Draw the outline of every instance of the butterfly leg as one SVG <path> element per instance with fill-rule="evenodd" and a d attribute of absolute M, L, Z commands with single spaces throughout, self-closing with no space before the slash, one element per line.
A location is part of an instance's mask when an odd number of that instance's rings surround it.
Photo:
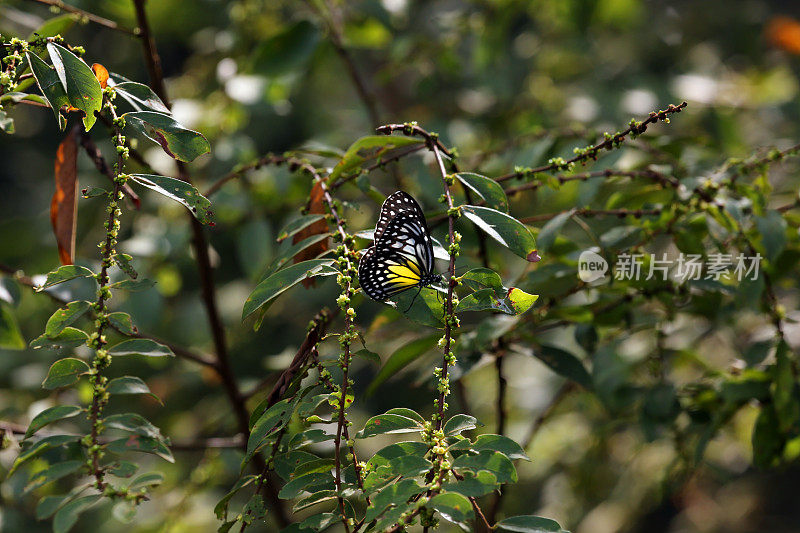
<path fill-rule="evenodd" d="M 422 286 L 420 286 L 418 290 L 408 307 L 404 312 L 405 313 L 406 313 L 410 310 L 414 303 L 416 299 L 419 295 L 422 289 Z"/>

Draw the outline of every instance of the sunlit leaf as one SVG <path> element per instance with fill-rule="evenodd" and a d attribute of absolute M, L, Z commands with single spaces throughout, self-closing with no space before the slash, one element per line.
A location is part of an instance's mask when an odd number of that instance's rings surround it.
<path fill-rule="evenodd" d="M 24 436 L 25 439 L 29 438 L 39 430 L 49 424 L 68 418 L 73 417 L 83 411 L 82 407 L 70 405 L 60 405 L 48 408 L 36 415 L 32 420 Z"/>
<path fill-rule="evenodd" d="M 538 516 L 530 515 L 520 515 L 507 518 L 497 523 L 495 528 L 505 531 L 509 531 L 521 533 L 569 533 L 562 529 L 556 521 Z"/>
<path fill-rule="evenodd" d="M 94 273 L 90 270 L 88 268 L 76 265 L 65 265 L 47 274 L 47 277 L 44 283 L 36 288 L 37 291 L 41 291 L 52 286 L 74 279 L 84 277 L 94 277 Z"/>
<path fill-rule="evenodd" d="M 70 101 L 56 71 L 34 53 L 28 50 L 27 57 L 34 76 L 46 102 L 51 108 L 56 118 L 59 127 L 62 131 L 66 126 L 66 119 L 61 110 L 70 107 Z"/>
<path fill-rule="evenodd" d="M 57 361 L 51 366 L 45 379 L 42 384 L 43 388 L 48 389 L 54 389 L 71 385 L 77 381 L 80 376 L 89 372 L 90 368 L 84 361 L 74 358 L 65 358 Z"/>
<path fill-rule="evenodd" d="M 310 277 L 335 275 L 340 272 L 332 266 L 335 261 L 327 259 L 316 259 L 292 265 L 270 276 L 256 287 L 245 302 L 242 315 L 243 320 L 263 306 L 269 305 L 272 300 L 302 280 Z"/>
<path fill-rule="evenodd" d="M 508 201 L 505 192 L 500 184 L 493 179 L 474 173 L 463 172 L 455 174 L 462 184 L 479 195 L 486 203 L 490 207 L 508 213 Z"/>
<path fill-rule="evenodd" d="M 132 107 L 138 111 L 152 111 L 164 114 L 172 114 L 166 106 L 150 87 L 143 84 L 130 81 L 113 84 L 118 95 L 125 99 Z"/>
<path fill-rule="evenodd" d="M 169 156 L 180 161 L 190 162 L 200 155 L 210 151 L 210 144 L 202 134 L 184 127 L 167 114 L 151 111 L 136 111 L 123 114 L 127 125 L 154 142 L 158 143 Z"/>
<path fill-rule="evenodd" d="M 151 174 L 131 174 L 130 177 L 137 183 L 161 194 L 184 205 L 201 223 L 213 225 L 213 213 L 211 210 L 211 202 L 206 198 L 193 186 L 187 182 L 169 177 Z"/>
<path fill-rule="evenodd" d="M 71 106 L 84 112 L 83 123 L 87 132 L 91 129 L 97 119 L 95 113 L 102 109 L 103 96 L 99 81 L 90 67 L 81 59 L 65 48 L 53 42 L 47 43 L 47 49 L 56 72 L 67 95 Z"/>
<path fill-rule="evenodd" d="M 51 338 L 57 337 L 66 327 L 71 325 L 88 311 L 92 305 L 86 301 L 75 301 L 67 304 L 67 306 L 56 310 L 47 322 L 45 330 L 45 335 Z"/>
<path fill-rule="evenodd" d="M 432 498 L 427 505 L 431 508 L 435 509 L 447 520 L 456 523 L 464 523 L 472 517 L 472 507 L 469 500 L 461 494 L 455 493 L 441 493 Z"/>
<path fill-rule="evenodd" d="M 490 208 L 466 205 L 461 207 L 462 214 L 475 224 L 488 235 L 517 255 L 534 263 L 540 259 L 538 254 L 535 240 L 527 227 L 514 218 L 504 213 Z"/>
<path fill-rule="evenodd" d="M 379 159 L 385 154 L 395 148 L 413 145 L 421 145 L 422 141 L 416 138 L 400 136 L 389 136 L 382 135 L 378 136 L 368 136 L 360 138 L 349 147 L 341 159 L 334 168 L 328 179 L 331 184 L 344 174 L 354 171 L 367 161 Z"/>
<path fill-rule="evenodd" d="M 114 356 L 137 355 L 142 355 L 152 357 L 175 356 L 170 348 L 164 345 L 150 339 L 130 339 L 121 342 L 108 349 L 108 354 Z"/>
<path fill-rule="evenodd" d="M 383 434 L 392 434 L 399 433 L 418 432 L 422 430 L 421 424 L 415 420 L 396 414 L 381 414 L 373 417 L 369 419 L 362 430 L 357 433 L 356 437 L 361 439 Z"/>

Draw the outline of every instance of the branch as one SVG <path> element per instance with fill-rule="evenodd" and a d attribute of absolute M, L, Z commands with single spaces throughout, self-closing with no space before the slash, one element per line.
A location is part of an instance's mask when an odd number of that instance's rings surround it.
<path fill-rule="evenodd" d="M 546 165 L 535 168 L 531 168 L 520 170 L 495 178 L 499 182 L 554 170 L 569 170 L 576 162 L 585 162 L 589 160 L 596 160 L 600 151 L 605 150 L 611 150 L 624 141 L 628 135 L 640 135 L 644 133 L 649 125 L 657 122 L 666 120 L 670 114 L 678 113 L 689 104 L 685 101 L 678 105 L 670 104 L 667 109 L 657 112 L 651 112 L 648 118 L 643 121 L 632 120 L 628 128 L 613 135 L 607 135 L 603 141 L 591 146 L 581 149 L 576 149 L 577 155 L 568 160 L 552 160 Z"/>
<path fill-rule="evenodd" d="M 97 170 L 108 178 L 114 184 L 114 173 L 102 155 L 99 149 L 86 131 L 82 127 L 81 132 L 81 145 L 85 150 L 87 154 L 93 162 Z M 124 192 L 130 199 L 135 209 L 139 211 L 141 204 L 140 198 L 127 183 L 122 186 Z"/>
<path fill-rule="evenodd" d="M 221 379 L 236 419 L 239 432 L 249 438 L 249 416 L 244 397 L 237 383 L 230 363 L 223 324 L 217 308 L 213 271 L 208 251 L 208 244 L 202 224 L 189 212 L 190 223 L 193 235 L 193 246 L 195 251 L 201 286 L 201 294 L 210 325 L 217 358 L 214 366 Z M 166 106 L 170 108 L 170 102 L 165 87 L 160 59 L 150 29 L 144 5 L 144 0 L 133 0 L 138 24 L 141 30 L 143 50 L 152 88 Z M 279 525 L 284 528 L 289 522 L 277 493 L 268 479 L 265 483 Z M 191 178 L 185 165 L 177 161 L 178 178 L 191 184 Z M 258 453 L 253 459 L 257 471 L 264 471 L 267 461 Z"/>
<path fill-rule="evenodd" d="M 27 0 L 33 2 L 59 8 L 64 11 L 75 14 L 92 22 L 110 29 L 123 32 L 135 36 L 140 36 L 140 30 L 137 28 L 131 29 L 120 25 L 113 21 L 84 10 L 67 4 L 60 0 Z"/>
<path fill-rule="evenodd" d="M 376 99 L 373 92 L 369 86 L 367 80 L 360 73 L 350 53 L 344 45 L 341 27 L 341 21 L 337 15 L 331 11 L 330 6 L 326 5 L 324 10 L 315 3 L 317 2 L 309 1 L 309 6 L 314 9 L 327 25 L 329 32 L 330 41 L 336 52 L 340 57 L 344 64 L 362 102 L 367 110 L 369 118 L 373 125 L 381 123 Z"/>
<path fill-rule="evenodd" d="M 584 208 L 582 209 L 575 209 L 554 213 L 549 213 L 540 215 L 536 215 L 519 219 L 522 223 L 529 223 L 547 221 L 563 213 L 571 211 L 574 215 L 585 216 L 615 216 L 619 218 L 623 218 L 628 216 L 632 216 L 637 219 L 646 216 L 658 216 L 663 212 L 663 208 L 645 209 L 617 209 L 599 210 Z"/>

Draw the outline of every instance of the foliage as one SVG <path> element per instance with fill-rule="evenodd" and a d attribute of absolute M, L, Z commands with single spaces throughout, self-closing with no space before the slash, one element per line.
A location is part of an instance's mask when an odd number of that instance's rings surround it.
<path fill-rule="evenodd" d="M 605 49 L 578 54 L 574 46 L 594 30 L 601 44 L 612 48 L 622 25 L 631 39 L 644 25 L 639 2 L 467 5 L 449 10 L 438 3 L 390 9 L 390 2 L 289 4 L 231 3 L 225 28 L 214 9 L 189 16 L 184 8 L 134 0 L 131 11 L 106 5 L 108 18 L 66 6 L 31 34 L 1 30 L 0 126 L 5 140 L 28 136 L 46 112 L 50 134 L 59 136 L 51 217 L 57 244 L 30 258 L 4 241 L 0 304 L 0 348 L 10 356 L 3 367 L 21 376 L 26 356 L 42 367 L 35 387 L 4 382 L 16 395 L 0 422 L 10 452 L 4 491 L 12 496 L 17 523 L 48 518 L 54 531 L 84 530 L 102 522 L 107 530 L 150 529 L 148 514 L 157 512 L 159 527 L 194 528 L 186 512 L 194 500 L 216 503 L 197 526 L 211 530 L 398 531 L 408 528 L 553 532 L 594 527 L 593 513 L 627 494 L 637 502 L 620 511 L 619 530 L 647 523 L 646 512 L 687 489 L 709 464 L 733 478 L 747 464 L 774 475 L 798 459 L 800 415 L 794 302 L 800 249 L 797 180 L 785 175 L 800 147 L 776 137 L 797 132 L 783 123 L 762 136 L 780 147 L 753 151 L 741 130 L 758 118 L 719 102 L 699 102 L 695 92 L 642 91 L 665 104 L 604 133 L 600 125 L 621 113 L 597 113 L 582 95 L 573 99 L 580 128 L 555 111 L 580 70 L 620 69 L 616 55 L 599 65 Z M 409 190 L 425 205 L 446 287 L 404 292 L 384 305 L 368 300 L 358 286 L 357 267 L 382 200 L 395 189 Z M 114 59 L 92 40 L 102 26 L 111 44 L 129 39 L 144 50 L 148 85 L 130 60 L 106 71 Z M 193 61 L 162 67 L 156 46 L 162 32 L 194 43 Z M 364 113 L 352 123 L 319 110 L 344 94 Z M 677 256 L 706 266 L 694 280 L 663 264 Z M 42 225 L 13 223 L 22 238 L 41 242 Z M 632 54 L 660 58 L 658 45 L 641 38 Z M 419 122 L 385 123 L 384 108 L 418 118 Z M 791 53 L 784 21 L 771 41 Z M 171 490 L 180 496 L 174 508 L 155 510 Z M 523 80 L 517 75 L 535 54 L 537 67 Z M 622 83 L 609 74 L 598 95 Z M 783 106 L 780 94 L 753 107 Z M 795 88 L 772 69 L 763 76 Z M 586 270 L 587 260 L 606 267 L 603 272 Z M 39 139 L 21 141 L 44 151 Z M 48 273 L 29 277 L 17 268 Z M 789 124 L 797 110 L 782 109 Z"/>

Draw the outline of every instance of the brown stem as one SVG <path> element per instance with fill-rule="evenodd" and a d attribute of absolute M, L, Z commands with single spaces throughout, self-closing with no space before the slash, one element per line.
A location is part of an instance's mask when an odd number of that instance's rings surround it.
<path fill-rule="evenodd" d="M 606 138 L 600 142 L 583 150 L 574 157 L 563 162 L 552 162 L 542 166 L 511 173 L 495 178 L 495 181 L 502 182 L 510 179 L 519 178 L 541 172 L 566 169 L 575 163 L 596 159 L 600 151 L 612 149 L 624 140 L 630 134 L 639 135 L 645 132 L 650 124 L 665 120 L 671 114 L 679 112 L 688 105 L 685 101 L 678 105 L 670 104 L 667 109 L 657 112 L 652 112 L 644 121 L 633 123 L 624 130 Z"/>
<path fill-rule="evenodd" d="M 80 142 L 85 151 L 92 161 L 99 172 L 104 175 L 114 184 L 114 173 L 106 161 L 99 149 L 86 131 L 82 129 Z M 140 209 L 141 203 L 140 198 L 127 183 L 122 186 L 123 191 L 131 201 L 136 210 Z"/>
<path fill-rule="evenodd" d="M 576 209 L 568 210 L 579 216 L 615 216 L 619 218 L 623 218 L 629 216 L 636 218 L 640 218 L 644 216 L 659 216 L 664 209 L 658 208 L 652 209 L 610 209 L 606 210 L 584 209 Z M 543 214 L 541 215 L 536 215 L 519 219 L 523 223 L 541 222 L 549 220 L 567 211 Z"/>
<path fill-rule="evenodd" d="M 202 225 L 190 212 L 189 216 L 200 281 L 202 298 L 211 329 L 217 359 L 214 367 L 219 375 L 235 416 L 239 432 L 249 438 L 249 416 L 245 403 L 245 399 L 241 392 L 230 364 L 223 324 L 217 308 L 213 271 L 208 251 L 208 243 Z M 160 60 L 150 28 L 145 9 L 145 0 L 133 0 L 138 24 L 141 30 L 143 51 L 150 79 L 150 85 L 166 106 L 171 106 L 165 86 Z M 280 527 L 285 527 L 289 522 L 282 504 L 271 481 L 266 478 L 265 485 Z M 185 165 L 181 162 L 177 162 L 178 178 L 191 184 L 191 178 Z M 259 472 L 265 470 L 266 463 L 262 455 L 258 454 L 254 457 L 253 463 Z"/>

